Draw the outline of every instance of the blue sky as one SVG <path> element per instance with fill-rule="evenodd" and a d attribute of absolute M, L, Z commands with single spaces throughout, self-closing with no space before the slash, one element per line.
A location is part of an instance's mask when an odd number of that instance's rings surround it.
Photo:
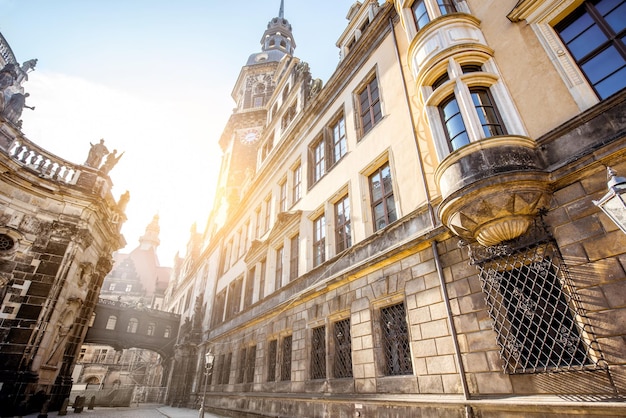
<path fill-rule="evenodd" d="M 249 55 L 260 50 L 259 42 L 269 20 L 278 14 L 280 0 L 212 1 L 208 0 L 0 0 L 0 30 L 20 62 L 37 57 L 37 67 L 23 87 L 30 95 L 27 105 L 36 106 L 35 112 L 25 109 L 23 130 L 27 137 L 57 155 L 75 163 L 83 163 L 91 143 L 103 137 L 108 148 L 126 152 L 111 174 L 115 197 L 130 189 L 131 200 L 127 210 L 128 220 L 122 230 L 128 243 L 126 250 L 132 249 L 155 213 L 160 214 L 161 242 L 159 253 L 162 265 L 170 265 L 176 250 L 184 250 L 192 222 L 203 227 L 211 205 L 220 153 L 217 142 L 234 104 L 230 95 L 239 72 Z M 295 55 L 310 64 L 313 77 L 327 80 L 338 64 L 338 49 L 334 44 L 347 25 L 345 17 L 353 0 L 285 0 L 285 16 L 292 24 L 296 47 Z"/>

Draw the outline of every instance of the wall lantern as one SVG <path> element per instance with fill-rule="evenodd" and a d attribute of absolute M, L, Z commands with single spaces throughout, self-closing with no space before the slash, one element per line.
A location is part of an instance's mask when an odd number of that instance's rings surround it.
<path fill-rule="evenodd" d="M 596 205 L 626 234 L 626 178 L 618 176 L 616 172 L 611 168 L 607 167 L 608 176 L 610 177 L 607 183 L 608 191 L 600 200 L 592 202 Z"/>

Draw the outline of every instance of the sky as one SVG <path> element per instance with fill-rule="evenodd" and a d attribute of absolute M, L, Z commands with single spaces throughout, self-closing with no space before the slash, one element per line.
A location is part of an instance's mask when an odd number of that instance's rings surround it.
<path fill-rule="evenodd" d="M 26 137 L 59 157 L 77 164 L 84 163 L 91 144 L 103 139 L 109 150 L 125 153 L 111 174 L 115 199 L 128 190 L 131 196 L 126 212 L 128 219 L 122 229 L 127 242 L 124 253 L 133 250 L 155 214 L 159 215 L 161 244 L 158 250 L 161 265 L 172 265 L 176 252 L 184 254 L 191 226 L 196 221 L 199 231 L 203 231 L 211 207 L 221 156 L 218 139 L 235 105 L 230 93 L 239 73 L 250 54 L 260 51 L 260 41 L 268 22 L 278 15 L 280 0 L 243 0 L 235 1 L 195 0 L 0 0 L 0 30 L 20 63 L 33 58 L 38 58 L 37 66 L 23 86 L 30 95 L 26 103 L 36 110 L 23 109 L 23 131 Z M 312 76 L 327 81 L 338 64 L 340 50 L 334 45 L 348 23 L 346 16 L 353 0 L 285 0 L 285 16 L 292 25 L 296 46 L 295 55 L 310 64 Z"/>

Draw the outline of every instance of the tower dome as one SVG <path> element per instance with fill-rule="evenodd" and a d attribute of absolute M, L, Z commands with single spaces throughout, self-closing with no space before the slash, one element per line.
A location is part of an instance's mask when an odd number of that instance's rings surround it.
<path fill-rule="evenodd" d="M 262 49 L 264 52 L 274 50 L 278 50 L 290 55 L 293 55 L 296 45 L 293 37 L 291 24 L 284 17 L 284 0 L 281 1 L 278 17 L 275 17 L 269 22 L 261 40 Z"/>

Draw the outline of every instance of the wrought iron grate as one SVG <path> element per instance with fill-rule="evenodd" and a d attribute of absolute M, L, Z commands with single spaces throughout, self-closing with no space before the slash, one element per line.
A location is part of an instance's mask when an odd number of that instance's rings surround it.
<path fill-rule="evenodd" d="M 412 374 L 412 367 L 409 344 L 408 331 L 404 305 L 401 303 L 381 309 L 380 313 L 382 333 L 382 343 L 385 359 L 385 367 L 387 375 L 403 375 Z"/>
<path fill-rule="evenodd" d="M 228 384 L 230 379 L 230 373 L 232 358 L 232 352 L 226 355 L 224 363 L 222 370 L 220 383 L 223 384 Z"/>
<path fill-rule="evenodd" d="M 245 380 L 246 383 L 253 383 L 254 379 L 255 366 L 256 358 L 256 344 L 248 348 L 246 365 Z"/>
<path fill-rule="evenodd" d="M 322 326 L 312 329 L 311 360 L 311 379 L 326 379 L 326 349 L 325 326 Z"/>
<path fill-rule="evenodd" d="M 277 353 L 277 340 L 270 340 L 268 346 L 268 370 L 267 381 L 272 382 L 276 380 L 276 375 Z"/>
<path fill-rule="evenodd" d="M 285 336 L 282 341 L 281 366 L 281 381 L 291 381 L 291 366 L 292 344 L 292 336 Z"/>
<path fill-rule="evenodd" d="M 346 319 L 335 322 L 333 331 L 334 345 L 333 377 L 337 378 L 353 377 L 352 362 L 352 355 L 350 324 L 350 319 Z"/>
<path fill-rule="evenodd" d="M 246 367 L 246 362 L 247 348 L 243 347 L 240 351 L 238 366 L 239 366 L 238 371 L 237 383 L 243 383 Z"/>
<path fill-rule="evenodd" d="M 585 319 L 571 279 L 556 245 L 551 239 L 544 239 L 531 245 L 517 246 L 513 243 L 488 251 L 493 255 L 476 263 L 479 267 L 481 283 L 498 341 L 504 370 L 509 373 L 528 373 L 566 371 L 599 366 L 600 353 L 595 350 L 592 332 L 581 322 Z"/>

